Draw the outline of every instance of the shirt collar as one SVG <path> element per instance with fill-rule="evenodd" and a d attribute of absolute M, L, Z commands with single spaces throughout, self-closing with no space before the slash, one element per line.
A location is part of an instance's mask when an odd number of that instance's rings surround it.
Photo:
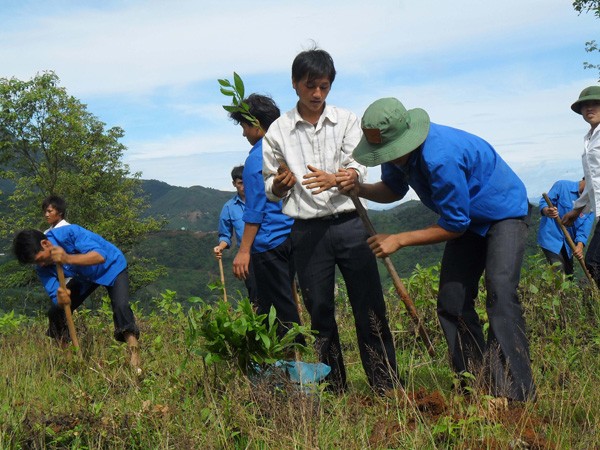
<path fill-rule="evenodd" d="M 332 124 L 336 124 L 338 122 L 338 118 L 337 111 L 326 103 L 323 112 L 319 118 L 316 127 L 317 129 L 320 128 L 325 120 L 329 120 Z M 293 119 L 294 127 L 297 127 L 299 123 L 309 123 L 302 118 L 298 110 L 297 103 L 293 111 Z"/>

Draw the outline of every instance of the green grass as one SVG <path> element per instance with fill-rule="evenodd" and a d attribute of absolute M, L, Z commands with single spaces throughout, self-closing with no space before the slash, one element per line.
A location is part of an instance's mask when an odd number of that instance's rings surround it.
<path fill-rule="evenodd" d="M 251 381 L 230 361 L 208 365 L 186 345 L 187 311 L 158 298 L 154 312 L 136 312 L 140 326 L 143 373 L 139 378 L 128 367 L 125 345 L 113 341 L 111 313 L 105 306 L 93 311 L 85 309 L 74 314 L 81 344 L 81 357 L 70 350 L 62 351 L 45 335 L 45 317 L 0 316 L 0 449 L 72 448 L 77 449 L 252 449 L 523 448 L 598 448 L 600 444 L 600 389 L 600 336 L 598 299 L 592 299 L 587 289 L 553 274 L 540 258 L 529 259 L 520 288 L 530 339 L 534 374 L 538 389 L 538 400 L 520 405 L 507 405 L 475 389 L 468 397 L 451 390 L 456 381 L 449 367 L 445 343 L 435 316 L 437 268 L 418 268 L 407 284 L 437 351 L 433 360 L 415 337 L 414 328 L 395 292 L 388 292 L 388 312 L 396 343 L 399 368 L 406 386 L 382 398 L 370 392 L 359 358 L 351 314 L 342 285 L 338 293 L 337 309 L 351 391 L 338 397 L 316 387 L 306 394 L 284 380 L 263 379 Z M 314 361 L 314 352 L 309 352 L 304 359 Z"/>

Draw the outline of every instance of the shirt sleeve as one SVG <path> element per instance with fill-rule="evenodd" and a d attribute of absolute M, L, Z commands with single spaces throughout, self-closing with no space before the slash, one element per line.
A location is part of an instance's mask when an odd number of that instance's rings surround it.
<path fill-rule="evenodd" d="M 594 221 L 594 216 L 591 212 L 586 214 L 580 214 L 580 217 L 576 220 L 574 224 L 575 232 L 575 243 L 581 242 L 585 245 L 587 245 L 588 238 L 592 228 Z"/>
<path fill-rule="evenodd" d="M 222 241 L 227 243 L 228 246 L 231 246 L 231 239 L 232 235 L 233 225 L 229 211 L 228 204 L 225 204 L 222 209 L 219 220 L 218 237 L 220 242 Z"/>
<path fill-rule="evenodd" d="M 66 247 L 65 252 L 72 254 L 85 254 L 93 251 L 101 255 L 105 261 L 108 259 L 108 255 L 105 246 L 97 240 L 99 236 L 83 228 L 74 226 L 70 231 L 67 239 L 64 243 Z"/>
<path fill-rule="evenodd" d="M 265 185 L 262 173 L 262 165 L 261 158 L 257 161 L 253 154 L 246 161 L 246 166 L 244 172 L 244 187 L 246 194 L 246 205 L 242 219 L 246 223 L 261 224 L 264 218 L 267 199 L 265 192 Z"/>
<path fill-rule="evenodd" d="M 53 304 L 57 305 L 57 290 L 59 286 L 59 282 L 55 270 L 49 266 L 42 266 L 44 267 L 37 266 L 36 269 L 37 274 L 43 286 L 51 300 Z"/>
<path fill-rule="evenodd" d="M 560 196 L 559 193 L 559 183 L 554 183 L 550 190 L 549 190 L 547 194 L 552 204 L 556 207 L 558 204 Z M 539 202 L 539 210 L 541 215 L 544 207 L 548 207 L 549 206 L 543 196 L 541 196 Z"/>
<path fill-rule="evenodd" d="M 381 165 L 381 179 L 388 187 L 402 198 L 405 196 L 409 189 L 409 186 L 402 171 L 394 166 L 395 165 L 389 163 L 385 163 Z"/>
<path fill-rule="evenodd" d="M 353 113 L 349 113 L 348 119 L 341 148 L 341 156 L 340 158 L 341 168 L 349 169 L 352 168 L 357 172 L 359 182 L 365 182 L 367 172 L 367 168 L 354 160 L 352 153 L 360 141 L 362 134 L 362 130 L 357 116 Z"/>
<path fill-rule="evenodd" d="M 262 144 L 263 151 L 262 152 L 262 174 L 264 181 L 264 188 L 266 197 L 272 201 L 278 201 L 282 199 L 273 194 L 272 190 L 274 177 L 277 175 L 277 171 L 282 162 L 285 162 L 281 147 L 280 133 L 278 132 L 277 121 L 270 126 L 270 127 L 263 139 Z M 291 190 L 288 190 L 285 195 L 284 198 L 290 194 Z"/>
<path fill-rule="evenodd" d="M 579 208 L 583 208 L 582 213 L 587 213 L 591 211 L 591 199 L 590 192 L 592 188 L 592 183 L 586 182 L 583 191 L 579 197 L 573 203 L 573 209 Z"/>
<path fill-rule="evenodd" d="M 471 223 L 470 216 L 470 196 L 466 176 L 466 168 L 461 162 L 454 157 L 446 155 L 427 165 L 426 170 L 429 174 L 429 183 L 431 187 L 431 197 L 432 201 L 436 206 L 440 217 L 438 221 L 439 226 L 448 231 L 460 233 L 466 231 Z"/>

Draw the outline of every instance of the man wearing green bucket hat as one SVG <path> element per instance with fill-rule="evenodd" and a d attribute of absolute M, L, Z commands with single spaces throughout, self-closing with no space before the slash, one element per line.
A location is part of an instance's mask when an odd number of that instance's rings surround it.
<path fill-rule="evenodd" d="M 582 156 L 582 162 L 586 184 L 581 196 L 573 203 L 573 209 L 564 215 L 562 220 L 565 225 L 571 226 L 582 213 L 594 211 L 597 218 L 600 214 L 600 126 L 600 86 L 589 86 L 582 91 L 578 99 L 571 105 L 571 109 L 582 116 L 585 121 L 590 125 L 590 129 L 584 137 L 584 150 Z M 586 265 L 597 285 L 600 286 L 600 227 L 597 226 L 595 230 L 586 253 L 585 260 Z"/>
<path fill-rule="evenodd" d="M 373 201 L 386 203 L 402 199 L 411 186 L 424 204 L 440 215 L 439 221 L 428 228 L 388 235 L 379 234 L 368 239 L 375 256 L 384 257 L 406 246 L 425 245 L 446 241 L 441 270 L 438 300 L 438 316 L 448 344 L 453 368 L 459 373 L 467 371 L 476 375 L 493 395 L 524 401 L 536 397 L 530 364 L 528 343 L 522 309 L 517 292 L 528 227 L 529 208 L 525 187 L 518 177 L 487 142 L 476 136 L 460 130 L 432 123 L 426 111 L 419 109 L 407 110 L 396 98 L 383 98 L 370 105 L 365 112 L 361 124 L 364 134 L 353 154 L 355 160 L 367 166 L 381 165 L 381 181 L 374 184 L 359 184 L 350 180 L 341 183 L 343 190 Z M 486 274 L 487 302 L 489 329 L 487 345 L 475 306 L 479 281 L 485 269 Z"/>

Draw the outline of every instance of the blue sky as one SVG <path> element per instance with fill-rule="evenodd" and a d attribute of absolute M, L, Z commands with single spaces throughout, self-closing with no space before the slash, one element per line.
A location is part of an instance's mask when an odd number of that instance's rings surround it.
<path fill-rule="evenodd" d="M 0 12 L 0 76 L 28 79 L 45 70 L 54 70 L 69 93 L 88 105 L 88 110 L 109 126 L 121 126 L 125 131 L 125 162 L 144 178 L 161 180 L 176 186 L 198 185 L 231 191 L 229 172 L 232 166 L 243 163 L 249 148 L 238 127 L 228 120 L 216 79 L 231 78 L 233 70 L 243 77 L 247 91 L 270 94 L 284 111 L 294 106 L 296 98 L 291 86 L 290 65 L 296 54 L 314 43 L 332 53 L 338 72 L 328 102 L 352 110 L 360 116 L 369 104 L 380 97 L 395 96 L 409 108 L 424 107 L 433 121 L 463 129 L 487 139 L 524 180 L 530 198 L 536 198 L 558 179 L 579 179 L 582 175 L 580 156 L 587 124 L 569 108 L 584 87 L 598 83 L 597 72 L 583 69 L 582 62 L 600 58 L 584 52 L 584 41 L 599 39 L 600 21 L 590 14 L 578 16 L 568 0 L 506 0 L 502 2 L 484 2 L 480 0 L 432 1 L 381 0 L 372 2 L 341 0 L 292 2 L 280 1 L 210 1 L 168 0 L 79 1 L 3 0 Z M 369 171 L 370 181 L 378 180 L 378 169 Z"/>

